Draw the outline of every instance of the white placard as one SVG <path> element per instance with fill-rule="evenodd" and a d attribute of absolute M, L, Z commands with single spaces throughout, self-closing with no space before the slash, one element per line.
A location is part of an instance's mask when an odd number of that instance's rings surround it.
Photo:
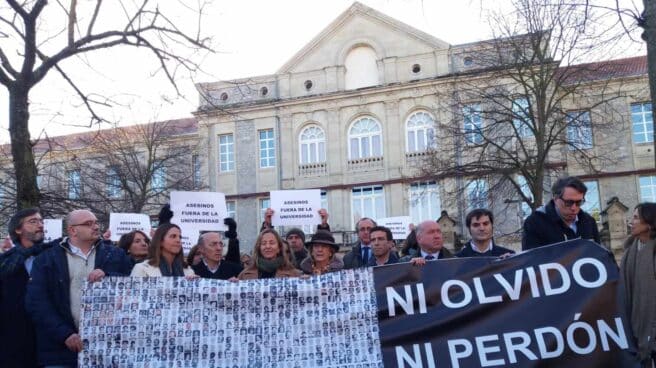
<path fill-rule="evenodd" d="M 62 237 L 62 219 L 44 219 L 44 242 L 49 242 L 56 239 Z"/>
<path fill-rule="evenodd" d="M 189 254 L 190 249 L 195 245 L 196 245 L 199 237 L 199 231 L 194 229 L 188 228 L 181 228 L 181 240 L 183 249 L 183 253 L 185 256 Z"/>
<path fill-rule="evenodd" d="M 223 222 L 224 218 L 228 217 L 227 212 L 224 193 L 215 192 L 199 192 L 173 191 L 170 195 L 170 204 L 171 210 L 174 214 L 171 222 L 179 226 L 184 230 L 209 231 L 209 230 L 224 231 L 228 229 Z"/>
<path fill-rule="evenodd" d="M 380 226 L 384 226 L 390 229 L 393 235 L 393 239 L 398 240 L 404 240 L 410 234 L 409 225 L 411 222 L 411 216 L 399 216 L 397 217 L 391 217 L 380 219 L 376 219 L 376 223 Z"/>
<path fill-rule="evenodd" d="M 271 208 L 275 211 L 272 220 L 272 226 L 291 226 L 316 225 L 321 223 L 321 218 L 318 212 L 321 208 L 321 191 L 318 189 L 310 190 L 296 190 L 270 191 L 270 198 Z"/>
<path fill-rule="evenodd" d="M 150 234 L 151 225 L 149 216 L 145 214 L 131 213 L 110 213 L 109 225 L 109 229 L 111 232 L 111 241 L 118 241 L 121 236 L 134 230 L 139 230 L 148 235 Z"/>

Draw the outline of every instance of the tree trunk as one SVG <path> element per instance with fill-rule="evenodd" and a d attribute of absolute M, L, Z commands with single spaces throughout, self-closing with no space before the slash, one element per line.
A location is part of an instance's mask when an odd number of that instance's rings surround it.
<path fill-rule="evenodd" d="M 656 117 L 656 104 L 655 100 L 656 96 L 656 0 L 643 0 L 644 5 L 643 20 L 642 26 L 644 30 L 642 37 L 646 42 L 647 48 L 648 76 L 649 76 L 650 92 L 651 96 L 650 99 L 652 106 L 652 123 L 653 121 L 653 117 Z M 656 139 L 654 139 L 654 148 L 655 166 L 656 164 Z"/>
<path fill-rule="evenodd" d="M 9 129 L 11 140 L 11 148 L 16 178 L 16 201 L 17 209 L 20 209 L 39 206 L 40 195 L 36 178 L 37 174 L 28 125 L 29 119 L 29 106 L 28 97 L 29 89 L 17 87 L 19 88 L 9 88 L 9 100 L 10 104 L 9 121 Z"/>

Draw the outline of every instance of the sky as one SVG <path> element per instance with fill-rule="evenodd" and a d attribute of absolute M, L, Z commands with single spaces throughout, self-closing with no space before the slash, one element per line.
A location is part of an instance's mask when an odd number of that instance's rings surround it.
<path fill-rule="evenodd" d="M 124 47 L 92 55 L 83 59 L 84 63 L 72 60 L 63 66 L 83 87 L 86 92 L 110 98 L 118 104 L 104 110 L 105 117 L 119 126 L 162 120 L 190 117 L 197 106 L 198 95 L 193 84 L 268 74 L 272 74 L 352 4 L 353 0 L 215 0 L 205 10 L 202 32 L 213 39 L 213 47 L 216 52 L 198 60 L 203 70 L 193 75 L 181 73 L 177 79 L 180 97 L 161 73 L 157 73 L 154 60 L 147 55 Z M 480 5 L 502 8 L 508 6 L 508 0 L 361 0 L 362 3 L 451 44 L 467 43 L 492 38 L 492 33 Z M 32 137 L 54 136 L 89 130 L 89 114 L 76 97 L 74 91 L 57 76 L 52 73 L 36 87 L 31 96 L 31 112 L 30 130 Z M 0 93 L 0 107 L 5 113 L 0 116 L 0 143 L 8 143 L 8 97 L 3 89 Z M 178 11 L 176 21 L 193 27 L 198 23 L 195 17 Z M 646 53 L 640 45 L 629 45 L 622 57 Z M 0 39 L 0 46 L 5 47 Z"/>

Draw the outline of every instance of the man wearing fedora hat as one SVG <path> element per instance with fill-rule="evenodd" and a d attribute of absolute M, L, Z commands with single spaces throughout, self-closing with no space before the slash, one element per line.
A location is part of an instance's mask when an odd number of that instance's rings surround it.
<path fill-rule="evenodd" d="M 342 260 L 335 256 L 339 249 L 339 245 L 336 244 L 331 233 L 323 230 L 318 230 L 312 237 L 310 241 L 306 243 L 309 251 L 309 256 L 304 259 L 300 264 L 300 268 L 305 274 L 314 275 L 338 271 L 344 268 Z"/>

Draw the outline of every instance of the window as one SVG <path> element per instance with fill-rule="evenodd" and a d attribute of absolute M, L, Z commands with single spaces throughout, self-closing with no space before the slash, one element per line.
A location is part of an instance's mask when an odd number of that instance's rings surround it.
<path fill-rule="evenodd" d="M 410 214 L 413 223 L 417 224 L 426 220 L 435 220 L 441 216 L 441 206 L 439 192 L 439 188 L 436 182 L 433 181 L 429 182 L 419 182 L 410 184 L 410 198 L 409 202 L 410 208 Z"/>
<path fill-rule="evenodd" d="M 80 199 L 82 187 L 81 186 L 81 175 L 80 170 L 72 170 L 67 173 L 67 183 L 68 199 Z"/>
<path fill-rule="evenodd" d="M 591 149 L 593 146 L 592 133 L 592 129 L 589 111 L 575 111 L 567 113 L 567 139 L 569 143 L 569 150 L 584 149 Z"/>
<path fill-rule="evenodd" d="M 593 217 L 597 222 L 601 221 L 601 214 L 600 197 L 598 185 L 598 181 L 585 181 L 584 183 L 587 188 L 587 191 L 585 197 L 585 202 L 581 208 Z"/>
<path fill-rule="evenodd" d="M 488 197 L 487 199 L 488 191 L 487 184 L 484 180 L 478 179 L 470 182 L 466 187 L 467 212 L 477 208 L 488 208 Z"/>
<path fill-rule="evenodd" d="M 381 185 L 375 185 L 377 186 L 358 187 L 352 188 L 352 213 L 354 220 L 364 217 L 368 217 L 374 219 L 385 217 L 385 208 L 383 186 Z"/>
<path fill-rule="evenodd" d="M 234 148 L 234 139 L 232 134 L 219 135 L 219 168 L 220 172 L 229 172 L 234 171 L 235 167 Z"/>
<path fill-rule="evenodd" d="M 305 128 L 301 131 L 299 139 L 300 145 L 300 164 L 307 164 L 324 162 L 326 161 L 325 152 L 325 132 L 318 126 L 312 125 Z"/>
<path fill-rule="evenodd" d="M 119 172 L 116 167 L 109 167 L 107 171 L 106 184 L 106 190 L 108 198 L 118 198 L 122 195 L 121 180 L 120 182 Z"/>
<path fill-rule="evenodd" d="M 482 125 L 481 109 L 479 104 L 471 104 L 463 107 L 464 132 L 466 141 L 471 144 L 479 144 L 483 142 L 483 136 L 481 131 Z"/>
<path fill-rule="evenodd" d="M 523 195 L 529 199 L 533 200 L 533 195 L 526 179 L 522 174 L 517 177 L 517 183 L 519 186 Z M 520 215 L 523 220 L 530 215 L 532 211 L 530 205 L 526 203 L 519 195 L 521 204 L 520 207 Z"/>
<path fill-rule="evenodd" d="M 166 188 L 166 167 L 158 166 L 153 171 L 151 185 L 152 190 L 158 193 L 163 192 Z"/>
<path fill-rule="evenodd" d="M 382 156 L 382 143 L 381 126 L 377 121 L 370 117 L 364 117 L 355 121 L 349 130 L 349 159 L 352 160 L 371 157 L 378 157 Z"/>
<path fill-rule="evenodd" d="M 656 202 L 656 176 L 647 176 L 639 178 L 640 194 L 640 202 Z"/>
<path fill-rule="evenodd" d="M 435 148 L 434 126 L 435 122 L 431 115 L 424 111 L 419 111 L 412 114 L 408 119 L 406 124 L 407 140 L 406 151 L 410 153 L 413 152 L 423 152 L 431 148 Z"/>
<path fill-rule="evenodd" d="M 195 154 L 193 155 L 192 156 L 192 166 L 193 174 L 192 172 L 193 186 L 195 188 L 200 188 L 202 183 L 200 182 L 202 181 L 201 174 L 201 164 L 199 155 Z"/>
<path fill-rule="evenodd" d="M 262 198 L 260 199 L 259 200 L 259 224 L 260 224 L 264 221 L 266 209 L 270 207 L 270 198 Z"/>
<path fill-rule="evenodd" d="M 526 97 L 521 97 L 513 100 L 512 107 L 513 124 L 517 133 L 517 137 L 524 138 L 531 137 L 534 135 L 532 129 L 532 125 L 529 102 Z"/>
<path fill-rule="evenodd" d="M 234 201 L 226 201 L 227 216 L 236 220 L 236 202 Z"/>
<path fill-rule="evenodd" d="M 274 136 L 273 129 L 268 129 L 266 130 L 260 130 L 259 135 L 260 168 L 275 167 L 276 163 L 275 146 Z"/>
<path fill-rule="evenodd" d="M 43 184 L 44 186 L 43 177 L 42 175 L 37 175 L 36 178 L 37 183 L 37 187 L 41 190 L 43 190 L 44 189 Z"/>
<path fill-rule="evenodd" d="M 635 143 L 642 143 L 653 142 L 654 136 L 654 132 L 652 110 L 652 103 L 639 103 L 631 105 L 631 110 L 633 126 L 633 138 Z"/>

